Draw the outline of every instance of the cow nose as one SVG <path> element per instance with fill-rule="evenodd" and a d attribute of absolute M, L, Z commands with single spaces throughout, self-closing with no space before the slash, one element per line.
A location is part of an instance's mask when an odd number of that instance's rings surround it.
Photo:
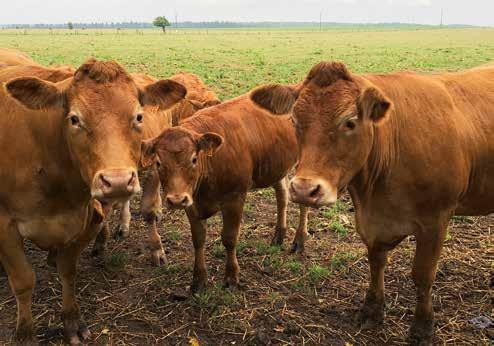
<path fill-rule="evenodd" d="M 191 204 L 191 199 L 188 194 L 184 193 L 182 194 L 168 194 L 166 197 L 166 201 L 168 206 L 172 208 L 184 208 L 189 207 L 192 203 Z"/>
<path fill-rule="evenodd" d="M 132 169 L 111 169 L 109 170 L 100 171 L 97 175 L 95 185 L 94 197 L 109 198 L 127 198 L 139 191 L 139 183 L 136 171 Z"/>
<path fill-rule="evenodd" d="M 332 203 L 336 200 L 336 194 L 333 193 L 331 188 L 321 179 L 316 179 L 300 177 L 295 177 L 291 180 L 289 188 L 290 197 L 293 202 L 312 206 L 319 206 Z"/>

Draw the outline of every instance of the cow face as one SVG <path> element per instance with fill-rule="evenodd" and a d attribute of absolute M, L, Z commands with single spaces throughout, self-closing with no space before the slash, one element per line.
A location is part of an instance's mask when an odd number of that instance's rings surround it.
<path fill-rule="evenodd" d="M 142 89 L 138 88 L 132 79 L 121 66 L 114 62 L 106 62 L 89 60 L 75 72 L 74 77 L 56 84 L 35 78 L 19 78 L 9 81 L 6 85 L 6 90 L 23 105 L 31 109 L 60 108 L 64 117 L 61 121 L 62 131 L 73 163 L 79 170 L 82 178 L 90 188 L 92 197 L 101 200 L 126 199 L 140 190 L 137 174 L 142 136 L 142 125 L 146 120 L 142 110 L 143 105 L 156 105 L 162 108 L 168 108 L 184 98 L 186 91 L 183 86 L 173 81 L 163 80 L 149 85 Z"/>
<path fill-rule="evenodd" d="M 286 113 L 290 111 L 297 134 L 300 152 L 299 162 L 295 177 L 290 182 L 290 198 L 295 202 L 317 207 L 330 204 L 336 201 L 339 190 L 346 186 L 364 166 L 372 148 L 375 127 L 383 123 L 387 117 L 391 104 L 377 88 L 360 80 L 355 80 L 343 64 L 322 62 L 312 69 L 301 87 L 295 88 L 271 85 L 257 89 L 251 93 L 251 99 L 260 106 L 276 114 Z"/>
<path fill-rule="evenodd" d="M 219 149 L 223 142 L 223 138 L 219 134 L 212 133 L 198 134 L 181 127 L 177 127 L 167 129 L 157 138 L 143 142 L 142 155 L 141 164 L 145 167 L 155 164 L 157 165 L 166 203 L 169 208 L 189 208 L 193 203 L 193 199 L 194 193 L 199 184 L 200 180 L 205 173 L 207 157 L 212 155 Z"/>

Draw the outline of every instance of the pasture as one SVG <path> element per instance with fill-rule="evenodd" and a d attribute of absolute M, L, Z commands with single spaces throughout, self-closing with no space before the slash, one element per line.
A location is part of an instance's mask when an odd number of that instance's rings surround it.
<path fill-rule="evenodd" d="M 290 255 L 288 251 L 298 214 L 297 206 L 289 206 L 289 223 L 291 227 L 284 248 L 269 246 L 275 223 L 276 204 L 271 189 L 251 193 L 246 205 L 238 250 L 242 289 L 232 291 L 221 289 L 224 253 L 219 236 L 222 221 L 217 216 L 209 222 L 207 257 L 209 272 L 208 290 L 192 298 L 186 290 L 192 276 L 193 253 L 188 223 L 183 212 L 164 212 L 159 225 L 169 263 L 156 269 L 150 263 L 147 251 L 141 249 L 141 241 L 146 235 L 145 223 L 139 218 L 138 198 L 132 206 L 131 237 L 123 241 L 111 241 L 103 264 L 91 257 L 89 249 L 84 252 L 79 267 L 78 287 L 82 311 L 97 345 L 194 344 L 197 340 L 201 345 L 244 344 L 293 344 L 358 345 L 405 344 L 414 306 L 415 294 L 409 271 L 415 245 L 413 237 L 408 239 L 391 254 L 386 275 L 386 318 L 384 327 L 378 331 L 360 331 L 353 318 L 363 300 L 369 277 L 365 248 L 354 230 L 351 204 L 347 196 L 332 207 L 311 211 L 309 218 L 310 237 L 304 255 Z M 197 73 L 223 100 L 244 93 L 258 85 L 271 82 L 288 83 L 300 82 L 312 65 L 322 60 L 342 60 L 354 72 L 385 72 L 403 70 L 427 72 L 460 70 L 494 60 L 494 29 L 380 30 L 363 31 L 358 29 L 294 30 L 182 30 L 164 35 L 158 30 L 53 30 L 0 30 L 0 47 L 19 48 L 43 64 L 80 64 L 88 57 L 117 60 L 132 72 L 142 72 L 158 77 L 167 77 L 181 70 Z M 492 225 L 494 217 L 460 217 L 451 221 L 433 292 L 436 323 L 436 343 L 441 344 L 466 344 L 489 345 L 494 337 L 494 329 L 477 329 L 469 320 L 482 315 L 494 317 L 492 297 L 494 261 Z M 46 254 L 26 243 L 37 277 L 33 308 L 39 336 L 46 343 L 61 344 L 59 308 L 61 289 L 56 271 L 46 264 Z M 9 343 L 15 324 L 15 302 L 5 277 L 0 276 L 0 344 Z"/>

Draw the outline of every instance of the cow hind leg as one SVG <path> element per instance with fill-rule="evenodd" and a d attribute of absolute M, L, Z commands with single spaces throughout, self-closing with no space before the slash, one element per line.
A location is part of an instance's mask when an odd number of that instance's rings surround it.
<path fill-rule="evenodd" d="M 191 228 L 192 238 L 194 249 L 194 265 L 192 282 L 190 288 L 192 293 L 198 293 L 206 287 L 207 279 L 207 274 L 205 258 L 206 225 L 206 221 L 200 219 L 195 211 L 191 208 L 186 210 Z"/>
<path fill-rule="evenodd" d="M 110 237 L 110 232 L 108 222 L 104 222 L 104 223 L 95 240 L 94 243 L 91 253 L 92 256 L 100 259 L 104 259 L 104 255 L 106 248 L 107 243 Z"/>
<path fill-rule="evenodd" d="M 130 223 L 131 219 L 130 206 L 130 200 L 126 201 L 126 202 L 119 206 L 120 212 L 120 219 L 118 225 L 117 225 L 113 236 L 117 239 L 125 239 L 129 237 L 130 231 Z"/>
<path fill-rule="evenodd" d="M 15 338 L 18 343 L 27 345 L 32 344 L 37 344 L 37 339 L 34 330 L 34 326 L 31 309 L 32 298 L 32 294 L 35 284 L 35 274 L 24 253 L 22 239 L 13 225 L 0 221 L 0 260 L 7 274 L 10 286 L 15 296 L 17 304 L 17 321 Z"/>
<path fill-rule="evenodd" d="M 154 167 L 149 171 L 149 175 L 143 185 L 143 191 L 141 205 L 141 213 L 148 226 L 148 246 L 151 252 L 151 256 L 152 262 L 155 266 L 159 266 L 167 262 L 166 255 L 162 243 L 161 237 L 158 231 L 157 222 L 158 224 L 158 217 L 161 211 L 162 201 L 161 201 L 159 176 L 156 168 Z"/>
<path fill-rule="evenodd" d="M 308 232 L 307 228 L 309 208 L 301 204 L 299 207 L 300 210 L 299 223 L 292 245 L 290 253 L 303 253 L 305 249 L 305 243 L 308 237 Z"/>
<path fill-rule="evenodd" d="M 436 274 L 438 262 L 447 230 L 447 226 L 449 218 L 449 214 L 444 217 L 435 225 L 431 227 L 425 227 L 416 233 L 416 251 L 413 264 L 412 276 L 416 289 L 416 307 L 413 322 L 410 331 L 410 342 L 414 345 L 432 345 L 432 340 L 434 332 L 433 327 L 432 287 Z"/>
<path fill-rule="evenodd" d="M 277 206 L 277 220 L 275 232 L 270 245 L 282 245 L 287 231 L 287 217 L 288 195 L 288 191 L 286 182 L 286 178 L 284 178 L 275 184 L 274 183 L 273 187 L 275 191 Z"/>
<path fill-rule="evenodd" d="M 236 288 L 239 284 L 239 267 L 236 255 L 236 247 L 238 239 L 245 197 L 245 195 L 237 199 L 223 204 L 221 209 L 223 221 L 223 227 L 221 235 L 222 241 L 226 251 L 226 261 L 224 283 L 224 288 Z"/>

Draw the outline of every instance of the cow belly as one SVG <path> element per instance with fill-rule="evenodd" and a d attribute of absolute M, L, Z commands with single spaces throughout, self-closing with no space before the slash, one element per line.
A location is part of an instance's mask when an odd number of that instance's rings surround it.
<path fill-rule="evenodd" d="M 17 228 L 22 237 L 29 239 L 39 247 L 46 250 L 56 248 L 62 247 L 83 231 L 84 219 L 81 215 L 67 214 L 69 215 L 59 215 L 51 217 L 46 217 L 25 221 L 17 221 Z"/>

